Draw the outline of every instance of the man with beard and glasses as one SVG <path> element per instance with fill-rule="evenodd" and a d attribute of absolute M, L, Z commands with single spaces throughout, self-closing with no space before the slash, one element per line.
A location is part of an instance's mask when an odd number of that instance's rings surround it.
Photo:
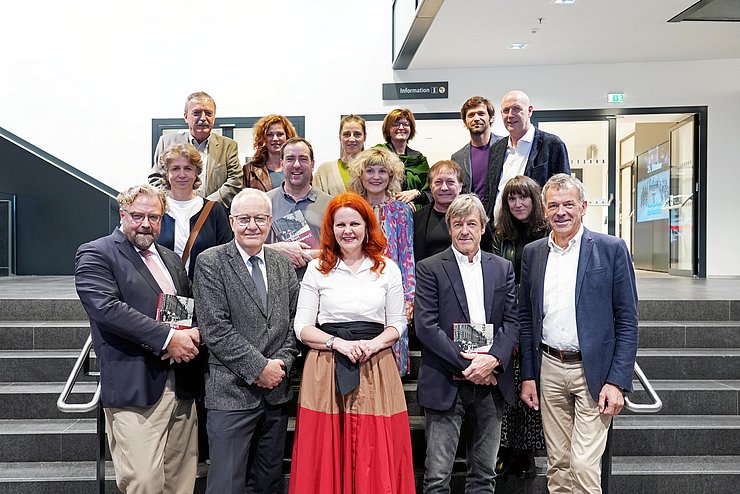
<path fill-rule="evenodd" d="M 452 155 L 451 159 L 461 166 L 463 174 L 461 193 L 473 192 L 479 197 L 488 212 L 488 199 L 486 195 L 487 190 L 488 170 L 491 165 L 491 145 L 498 140 L 498 137 L 492 134 L 492 126 L 495 115 L 495 110 L 491 101 L 481 96 L 473 96 L 464 103 L 460 111 L 461 117 L 470 134 L 470 142 Z"/>
<path fill-rule="evenodd" d="M 179 257 L 174 252 L 154 243 L 160 232 L 162 217 L 167 208 L 165 193 L 145 184 L 129 188 L 119 194 L 120 226 L 111 234 L 80 246 L 76 255 L 75 278 L 76 290 L 89 318 L 95 351 L 100 364 L 101 401 L 106 417 L 109 445 L 116 475 L 117 487 L 124 493 L 193 493 L 197 462 L 197 424 L 194 398 L 201 386 L 202 368 L 195 359 L 199 352 L 200 335 L 198 328 L 174 330 L 167 324 L 156 320 L 160 293 L 191 296 L 189 280 Z"/>
<path fill-rule="evenodd" d="M 216 103 L 206 92 L 197 92 L 189 95 L 186 100 L 184 118 L 188 126 L 188 131 L 161 135 L 157 145 L 154 156 L 154 164 L 148 181 L 152 186 L 163 187 L 163 168 L 159 158 L 171 145 L 190 143 L 198 149 L 204 165 L 200 178 L 202 183 L 196 192 L 199 196 L 218 202 L 228 209 L 234 196 L 243 188 L 243 171 L 238 158 L 238 145 L 236 141 L 212 132 L 215 123 Z"/>

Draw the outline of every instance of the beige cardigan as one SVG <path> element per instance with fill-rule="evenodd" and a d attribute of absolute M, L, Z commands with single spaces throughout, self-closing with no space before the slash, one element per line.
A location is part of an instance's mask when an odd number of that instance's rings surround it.
<path fill-rule="evenodd" d="M 313 185 L 324 192 L 332 196 L 334 196 L 347 191 L 338 168 L 338 160 L 322 163 L 317 169 L 313 178 Z"/>

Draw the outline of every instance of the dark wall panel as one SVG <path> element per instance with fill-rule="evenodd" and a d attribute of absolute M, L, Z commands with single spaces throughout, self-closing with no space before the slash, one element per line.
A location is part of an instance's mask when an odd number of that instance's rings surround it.
<path fill-rule="evenodd" d="M 117 204 L 108 195 L 60 168 L 0 137 L 0 192 L 16 195 L 16 275 L 69 275 L 74 273 L 74 255 L 80 244 L 111 232 L 117 221 Z"/>

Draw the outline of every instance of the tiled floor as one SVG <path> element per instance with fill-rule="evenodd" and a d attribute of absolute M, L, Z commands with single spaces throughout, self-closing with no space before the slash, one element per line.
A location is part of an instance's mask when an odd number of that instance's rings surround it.
<path fill-rule="evenodd" d="M 643 271 L 638 271 L 637 276 L 638 294 L 640 299 L 647 300 L 740 300 L 740 278 L 719 278 L 697 279 L 670 276 L 662 273 L 655 273 Z M 74 287 L 74 278 L 70 276 L 14 276 L 10 277 L 0 277 L 0 299 L 77 299 Z"/>

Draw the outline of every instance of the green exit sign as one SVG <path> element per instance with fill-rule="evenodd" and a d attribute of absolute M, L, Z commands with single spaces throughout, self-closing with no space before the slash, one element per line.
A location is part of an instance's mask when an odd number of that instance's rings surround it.
<path fill-rule="evenodd" d="M 607 102 L 610 103 L 623 103 L 624 101 L 624 93 L 608 93 L 607 98 Z"/>

